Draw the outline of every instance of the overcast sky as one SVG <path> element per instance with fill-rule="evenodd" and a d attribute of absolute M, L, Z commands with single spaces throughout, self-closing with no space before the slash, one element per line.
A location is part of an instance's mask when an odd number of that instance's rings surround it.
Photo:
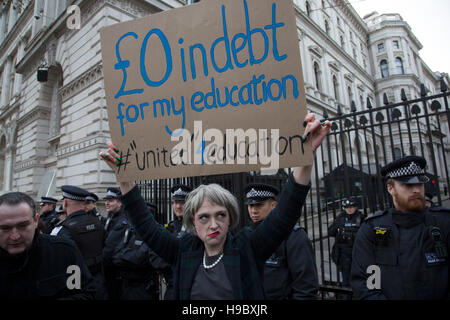
<path fill-rule="evenodd" d="M 432 71 L 437 71 L 450 73 L 450 0 L 349 0 L 352 5 L 361 17 L 373 11 L 380 13 L 399 13 L 402 17 L 409 25 L 415 35 L 421 43 L 423 47 L 419 52 L 419 54 Z"/>

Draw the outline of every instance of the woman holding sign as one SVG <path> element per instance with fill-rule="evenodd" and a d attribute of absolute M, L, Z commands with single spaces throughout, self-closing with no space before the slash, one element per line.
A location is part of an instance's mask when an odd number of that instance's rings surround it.
<path fill-rule="evenodd" d="M 131 182 L 121 182 L 120 187 L 123 195 L 122 201 L 137 232 L 152 250 L 172 265 L 174 272 L 174 298 L 182 300 L 197 299 L 219 299 L 224 300 L 247 299 L 264 299 L 263 276 L 264 263 L 288 235 L 301 215 L 301 210 L 309 190 L 312 166 L 295 167 L 281 194 L 277 205 L 268 217 L 255 229 L 244 228 L 234 236 L 229 232 L 239 221 L 238 205 L 236 199 L 230 192 L 216 184 L 200 186 L 190 193 L 185 203 L 184 222 L 189 232 L 178 239 L 156 221 L 144 201 L 137 186 Z M 313 114 L 308 114 L 305 118 L 304 126 L 306 127 L 303 139 L 311 139 L 313 153 L 319 147 L 331 127 L 331 122 L 315 120 Z M 108 143 L 108 152 L 100 154 L 105 162 L 114 170 L 116 165 L 117 151 L 112 143 Z"/>

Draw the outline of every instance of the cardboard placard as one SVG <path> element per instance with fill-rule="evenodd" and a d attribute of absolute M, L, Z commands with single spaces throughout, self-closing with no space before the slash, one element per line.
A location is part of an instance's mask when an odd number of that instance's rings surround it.
<path fill-rule="evenodd" d="M 200 3 L 101 28 L 101 41 L 104 79 L 111 136 L 114 143 L 119 148 L 122 161 L 116 172 L 119 181 L 127 181 L 204 175 L 284 168 L 313 163 L 310 143 L 303 144 L 301 137 L 304 130 L 302 123 L 307 111 L 294 10 L 292 1 L 258 0 L 217 0 Z"/>

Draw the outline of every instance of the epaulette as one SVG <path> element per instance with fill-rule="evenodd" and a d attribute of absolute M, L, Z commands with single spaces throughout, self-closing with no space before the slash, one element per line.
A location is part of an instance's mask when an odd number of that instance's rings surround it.
<path fill-rule="evenodd" d="M 379 211 L 371 215 L 367 216 L 364 220 L 365 221 L 367 221 L 373 218 L 379 217 L 382 216 L 388 212 L 388 210 L 384 210 L 386 211 Z"/>

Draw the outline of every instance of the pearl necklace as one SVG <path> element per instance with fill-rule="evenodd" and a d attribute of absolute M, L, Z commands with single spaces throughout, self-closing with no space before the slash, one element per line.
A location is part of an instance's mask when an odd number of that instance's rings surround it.
<path fill-rule="evenodd" d="M 223 256 L 223 252 L 219 257 L 214 263 L 210 265 L 206 265 L 206 254 L 204 251 L 203 264 L 204 268 L 206 269 L 210 269 L 214 267 L 219 263 Z"/>

